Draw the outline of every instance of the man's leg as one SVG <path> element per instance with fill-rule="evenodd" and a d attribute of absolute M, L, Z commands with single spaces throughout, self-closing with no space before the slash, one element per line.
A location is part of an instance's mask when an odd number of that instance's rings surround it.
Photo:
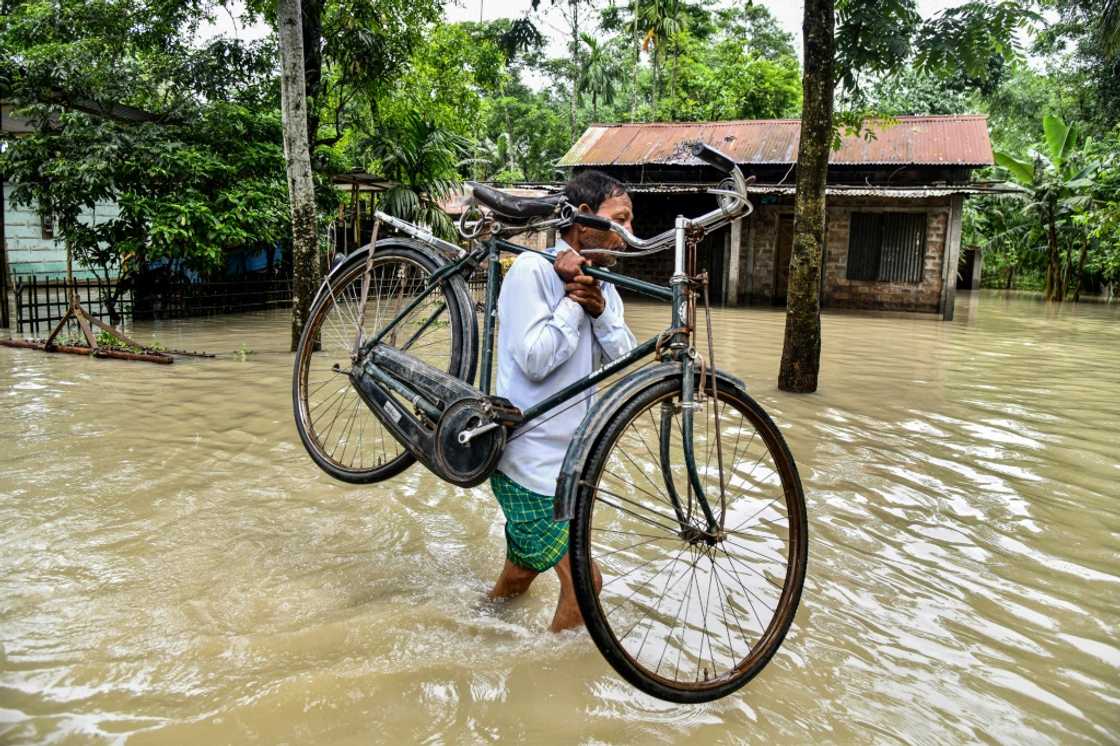
<path fill-rule="evenodd" d="M 503 569 L 493 588 L 489 591 L 488 596 L 493 599 L 508 598 L 520 595 L 526 591 L 539 573 L 533 570 L 521 567 L 506 559 Z"/>
<path fill-rule="evenodd" d="M 583 625 L 583 618 L 578 605 L 574 590 L 569 559 L 569 553 L 565 555 L 555 567 L 560 583 L 560 594 L 556 610 L 550 628 L 551 632 L 558 632 Z M 593 563 L 594 581 L 597 594 L 602 588 L 602 578 L 597 564 Z"/>
<path fill-rule="evenodd" d="M 539 573 L 548 569 L 556 560 L 548 561 L 547 550 L 548 546 L 540 540 L 547 535 L 547 519 L 551 519 L 552 497 L 535 493 L 514 482 L 498 470 L 491 475 L 491 487 L 505 517 L 506 558 L 502 572 L 488 596 L 493 599 L 514 597 L 525 592 Z M 566 543 L 566 537 L 554 554 L 558 557 Z"/>

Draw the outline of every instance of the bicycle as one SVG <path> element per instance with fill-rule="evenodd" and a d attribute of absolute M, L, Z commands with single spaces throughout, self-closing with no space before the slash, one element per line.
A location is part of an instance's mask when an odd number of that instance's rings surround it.
<path fill-rule="evenodd" d="M 473 184 L 474 206 L 460 217 L 459 232 L 472 245 L 468 251 L 409 223 L 378 212 L 372 243 L 338 262 L 320 288 L 295 356 L 293 403 L 300 438 L 315 462 L 335 479 L 358 484 L 386 480 L 418 461 L 449 483 L 476 486 L 492 473 L 507 442 L 565 406 L 587 405 L 586 414 L 567 451 L 555 494 L 554 519 L 571 521 L 569 552 L 578 602 L 591 637 L 608 662 L 626 680 L 649 695 L 680 703 L 704 702 L 730 694 L 758 675 L 777 651 L 795 617 L 807 566 L 807 527 L 803 491 L 794 461 L 778 428 L 736 377 L 716 369 L 709 317 L 707 359 L 694 345 L 697 299 L 702 294 L 707 315 L 707 276 L 695 266 L 699 237 L 751 212 L 746 181 L 737 166 L 716 150 L 696 144 L 693 153 L 729 176 L 714 190 L 718 208 L 693 220 L 678 216 L 672 229 L 644 241 L 610 220 L 578 212 L 560 196 L 517 198 Z M 640 256 L 674 248 L 674 273 L 667 287 L 596 267 L 584 272 L 620 288 L 672 303 L 669 328 L 524 412 L 491 392 L 500 254 L 542 253 L 505 240 L 522 231 L 566 228 L 575 222 L 616 233 L 630 249 L 624 252 L 598 251 L 604 258 Z M 465 281 L 486 261 L 481 351 L 475 305 Z M 590 401 L 596 385 L 646 357 L 648 361 Z M 405 237 L 376 238 L 380 224 L 390 225 Z M 595 592 L 594 566 L 602 570 L 602 592 Z"/>

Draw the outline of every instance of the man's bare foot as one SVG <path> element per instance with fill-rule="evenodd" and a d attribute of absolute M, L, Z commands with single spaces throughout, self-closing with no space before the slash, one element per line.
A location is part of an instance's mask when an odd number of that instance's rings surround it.
<path fill-rule="evenodd" d="M 567 554 L 555 568 L 560 579 L 561 589 L 557 607 L 549 629 L 554 633 L 582 626 L 584 622 L 574 591 L 568 554 Z M 594 581 L 597 594 L 602 589 L 602 576 L 597 564 L 593 562 Z"/>
<path fill-rule="evenodd" d="M 490 599 L 499 599 L 515 597 L 527 591 L 533 581 L 539 573 L 529 569 L 518 566 L 507 559 L 501 573 L 494 586 L 487 594 Z"/>

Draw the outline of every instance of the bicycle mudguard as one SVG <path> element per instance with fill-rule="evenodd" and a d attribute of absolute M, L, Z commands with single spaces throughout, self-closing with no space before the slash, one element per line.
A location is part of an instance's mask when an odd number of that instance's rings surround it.
<path fill-rule="evenodd" d="M 558 478 L 554 500 L 553 521 L 574 519 L 575 504 L 579 483 L 579 476 L 602 428 L 640 389 L 664 379 L 680 379 L 682 372 L 680 362 L 668 362 L 637 370 L 616 383 L 605 395 L 597 400 L 588 411 L 570 442 Z M 746 390 L 744 383 L 737 377 L 717 369 L 717 377 L 720 390 L 725 386 Z"/>

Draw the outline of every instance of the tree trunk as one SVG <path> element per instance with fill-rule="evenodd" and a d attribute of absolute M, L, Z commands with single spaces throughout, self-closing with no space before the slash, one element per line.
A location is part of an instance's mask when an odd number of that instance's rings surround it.
<path fill-rule="evenodd" d="M 675 41 L 673 55 L 671 62 L 669 94 L 669 114 L 668 121 L 675 121 L 676 112 L 675 107 L 675 97 L 677 73 L 677 69 L 679 53 Z"/>
<path fill-rule="evenodd" d="M 1073 246 L 1068 244 L 1066 252 L 1066 265 L 1062 287 L 1062 295 L 1063 301 L 1071 295 L 1074 277 L 1073 273 L 1074 269 L 1073 254 Z"/>
<path fill-rule="evenodd" d="M 283 132 L 293 233 L 293 298 L 291 336 L 291 350 L 295 352 L 303 326 L 307 321 L 318 278 L 316 217 L 313 182 L 308 141 L 308 127 L 300 0 L 279 0 L 277 10 L 281 68 L 281 97 Z"/>
<path fill-rule="evenodd" d="M 1076 284 L 1074 285 L 1073 302 L 1080 302 L 1080 295 L 1083 283 L 1084 271 L 1087 258 L 1088 239 L 1084 239 L 1082 243 L 1078 264 L 1076 279 Z"/>
<path fill-rule="evenodd" d="M 319 124 L 319 99 L 322 88 L 322 16 L 325 0 L 304 0 L 301 4 L 301 30 L 303 49 L 305 91 L 307 115 L 308 146 L 310 155 L 314 156 Z"/>
<path fill-rule="evenodd" d="M 1046 289 L 1046 301 L 1061 302 L 1062 287 L 1060 261 L 1058 254 L 1058 249 L 1056 227 L 1055 207 L 1051 204 L 1049 208 L 1048 233 L 1048 265 Z"/>
<path fill-rule="evenodd" d="M 803 25 L 804 47 L 803 106 L 797 164 L 793 246 L 790 261 L 785 332 L 778 386 L 781 390 L 802 393 L 817 391 L 820 362 L 820 286 L 822 249 L 825 239 L 826 197 L 825 192 L 832 135 L 835 0 L 805 0 Z"/>
<path fill-rule="evenodd" d="M 514 152 L 514 135 L 512 129 L 512 121 L 510 115 L 510 109 L 508 105 L 503 105 L 503 115 L 507 140 L 507 153 L 511 171 L 515 170 L 520 164 L 516 163 Z M 505 99 L 506 93 L 505 82 L 501 82 L 501 96 Z M 522 169 L 522 176 L 525 180 L 530 178 L 527 169 Z"/>

